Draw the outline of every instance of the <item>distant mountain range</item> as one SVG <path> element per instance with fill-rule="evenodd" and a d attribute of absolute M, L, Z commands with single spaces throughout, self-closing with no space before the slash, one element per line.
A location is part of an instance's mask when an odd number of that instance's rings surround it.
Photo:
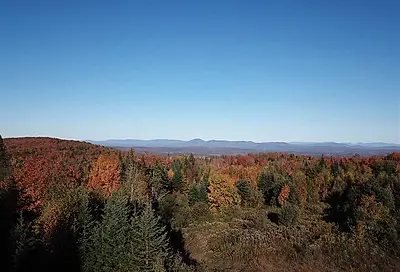
<path fill-rule="evenodd" d="M 124 150 L 133 148 L 140 153 L 146 152 L 160 154 L 187 154 L 191 153 L 199 155 L 216 155 L 241 154 L 265 152 L 278 152 L 316 156 L 320 156 L 323 154 L 327 156 L 346 156 L 358 154 L 362 156 L 367 156 L 392 153 L 393 152 L 400 152 L 400 144 L 380 143 L 347 143 L 325 142 L 263 142 L 259 143 L 250 141 L 240 141 L 212 140 L 206 141 L 197 138 L 188 141 L 165 139 L 144 140 L 130 139 L 114 139 L 102 141 L 98 141 L 86 140 L 86 142 L 105 146 L 118 148 Z"/>

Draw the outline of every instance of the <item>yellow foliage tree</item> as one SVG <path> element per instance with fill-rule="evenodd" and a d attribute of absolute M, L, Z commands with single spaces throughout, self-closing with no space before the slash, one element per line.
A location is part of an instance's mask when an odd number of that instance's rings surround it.
<path fill-rule="evenodd" d="M 356 233 L 360 236 L 364 236 L 367 230 L 372 230 L 376 228 L 379 223 L 390 222 L 389 209 L 379 202 L 377 202 L 374 195 L 368 196 L 363 195 L 361 198 L 360 204 L 357 210 L 356 216 L 358 220 L 356 227 Z"/>
<path fill-rule="evenodd" d="M 171 181 L 174 175 L 174 171 L 171 169 L 169 169 L 168 174 L 168 179 Z"/>
<path fill-rule="evenodd" d="M 209 191 L 208 196 L 211 206 L 211 210 L 215 211 L 221 208 L 225 208 L 231 206 L 240 204 L 241 200 L 236 188 L 229 175 L 225 175 L 217 173 L 211 173 L 209 180 Z"/>
<path fill-rule="evenodd" d="M 294 183 L 296 187 L 302 207 L 306 207 L 307 203 L 308 196 L 307 191 L 307 178 L 305 174 L 303 172 L 299 171 L 292 176 L 292 178 Z"/>

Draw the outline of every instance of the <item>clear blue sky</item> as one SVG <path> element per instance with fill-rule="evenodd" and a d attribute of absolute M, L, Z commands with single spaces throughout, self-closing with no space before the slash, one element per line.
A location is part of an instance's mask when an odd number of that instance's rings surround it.
<path fill-rule="evenodd" d="M 25 1 L 5 0 L 0 2 L 0 133 L 3 137 L 40 135 L 74 139 L 136 138 L 141 139 L 163 138 L 186 139 L 192 138 L 267 141 L 279 141 L 400 142 L 400 1 L 323 1 L 319 0 L 267 1 L 214 1 Z"/>

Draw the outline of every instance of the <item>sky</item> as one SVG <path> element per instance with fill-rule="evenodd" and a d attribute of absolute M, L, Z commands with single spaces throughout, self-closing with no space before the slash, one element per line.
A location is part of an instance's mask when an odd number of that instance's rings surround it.
<path fill-rule="evenodd" d="M 0 6 L 0 133 L 3 137 L 44 136 L 84 140 L 169 138 L 188 140 L 193 138 L 264 141 L 400 142 L 400 1 L 348 1 L 295 0 L 291 1 L 244 0 L 160 1 L 60 1 L 2 0 Z"/>

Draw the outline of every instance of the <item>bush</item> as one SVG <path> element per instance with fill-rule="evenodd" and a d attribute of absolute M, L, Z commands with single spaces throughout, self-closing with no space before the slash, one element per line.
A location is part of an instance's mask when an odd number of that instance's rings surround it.
<path fill-rule="evenodd" d="M 278 220 L 279 224 L 284 224 L 282 225 L 288 226 L 296 223 L 297 220 L 299 216 L 300 212 L 299 208 L 297 206 L 289 204 L 290 205 L 283 206 L 279 214 Z"/>
<path fill-rule="evenodd" d="M 192 206 L 191 211 L 192 217 L 195 219 L 205 218 L 211 215 L 209 206 L 207 203 L 201 202 L 197 202 L 199 203 L 196 203 Z"/>

